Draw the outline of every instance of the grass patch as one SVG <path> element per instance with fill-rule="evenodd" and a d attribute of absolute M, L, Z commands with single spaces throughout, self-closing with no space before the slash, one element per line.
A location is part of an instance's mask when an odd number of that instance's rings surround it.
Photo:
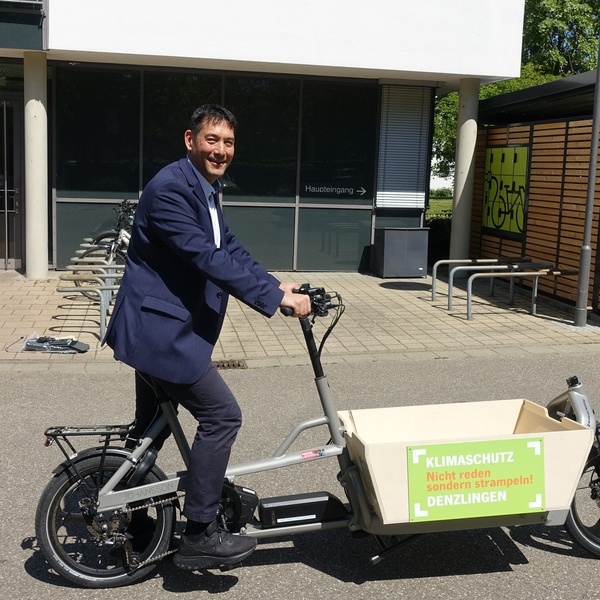
<path fill-rule="evenodd" d="M 434 216 L 447 216 L 451 215 L 452 211 L 452 197 L 448 198 L 429 198 L 429 206 L 426 213 L 427 218 Z"/>

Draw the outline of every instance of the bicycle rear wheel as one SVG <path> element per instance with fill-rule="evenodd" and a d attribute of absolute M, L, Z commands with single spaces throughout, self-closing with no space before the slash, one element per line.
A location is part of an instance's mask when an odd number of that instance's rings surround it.
<path fill-rule="evenodd" d="M 82 459 L 76 463 L 78 473 L 68 467 L 53 477 L 45 489 L 38 504 L 35 520 L 36 534 L 39 546 L 50 566 L 60 575 L 72 582 L 88 588 L 110 588 L 133 584 L 150 576 L 158 566 L 159 557 L 168 550 L 173 531 L 175 514 L 173 502 L 152 506 L 153 498 L 147 498 L 143 510 L 115 513 L 103 521 L 84 514 L 86 507 L 96 507 L 97 491 L 121 465 L 126 458 L 121 455 L 107 455 L 102 466 L 102 457 L 98 455 Z M 155 466 L 140 480 L 138 485 L 153 483 L 166 479 L 166 475 Z M 127 539 L 131 545 L 134 559 L 139 564 L 154 558 L 154 562 L 138 568 L 132 567 L 123 543 Z"/>
<path fill-rule="evenodd" d="M 593 554 L 600 556 L 600 455 L 595 455 L 587 462 L 577 487 L 570 511 L 565 523 L 565 528 L 577 544 Z"/>

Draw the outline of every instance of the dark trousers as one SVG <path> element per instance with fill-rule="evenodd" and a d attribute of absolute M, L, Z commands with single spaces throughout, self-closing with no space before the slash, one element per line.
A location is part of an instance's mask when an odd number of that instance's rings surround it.
<path fill-rule="evenodd" d="M 226 470 L 232 447 L 241 424 L 241 411 L 235 398 L 217 370 L 211 362 L 204 375 L 195 383 L 190 385 L 176 384 L 155 378 L 154 380 L 170 398 L 176 409 L 180 405 L 186 408 L 199 422 L 192 446 L 186 485 L 186 494 L 183 514 L 187 519 L 207 523 L 211 522 L 216 516 Z M 158 410 L 155 391 L 149 383 L 151 377 L 136 372 L 136 420 L 133 435 L 141 437 L 157 414 Z M 167 431 L 156 440 L 155 445 L 159 450 L 171 431 Z"/>

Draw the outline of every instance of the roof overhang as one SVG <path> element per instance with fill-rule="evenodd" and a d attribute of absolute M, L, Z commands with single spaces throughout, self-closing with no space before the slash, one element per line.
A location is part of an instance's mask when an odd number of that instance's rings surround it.
<path fill-rule="evenodd" d="M 479 107 L 479 123 L 483 125 L 494 125 L 522 123 L 536 121 L 549 121 L 561 119 L 591 118 L 593 111 L 596 74 L 596 70 L 510 93 L 497 96 L 481 101 Z"/>

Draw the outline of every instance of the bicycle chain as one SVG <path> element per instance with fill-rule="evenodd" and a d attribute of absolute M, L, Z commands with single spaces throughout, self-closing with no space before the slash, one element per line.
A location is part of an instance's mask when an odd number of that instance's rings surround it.
<path fill-rule="evenodd" d="M 177 549 L 173 549 L 165 552 L 159 555 L 157 555 L 138 563 L 135 560 L 132 564 L 132 553 L 130 549 L 130 544 L 128 544 L 123 548 L 125 549 L 126 559 L 127 565 L 131 568 L 135 570 L 142 568 L 150 564 L 161 561 L 166 557 L 177 552 Z"/>
<path fill-rule="evenodd" d="M 166 557 L 175 553 L 178 549 L 169 550 L 161 554 L 156 555 L 141 562 L 131 561 L 134 557 L 131 548 L 131 544 L 128 540 L 123 546 L 126 557 L 126 564 L 131 568 L 137 570 L 155 562 L 159 562 Z M 137 507 L 127 507 L 126 512 L 130 513 L 156 506 L 161 506 L 172 502 L 177 499 L 178 500 L 184 496 L 184 493 L 178 493 L 175 497 L 167 498 L 148 503 Z"/>
<path fill-rule="evenodd" d="M 166 504 L 171 503 L 175 500 L 178 500 L 186 495 L 182 491 L 174 496 L 172 496 L 164 499 L 151 502 L 135 507 L 129 507 L 124 510 L 127 512 L 133 512 L 146 509 L 155 506 L 165 505 Z"/>

